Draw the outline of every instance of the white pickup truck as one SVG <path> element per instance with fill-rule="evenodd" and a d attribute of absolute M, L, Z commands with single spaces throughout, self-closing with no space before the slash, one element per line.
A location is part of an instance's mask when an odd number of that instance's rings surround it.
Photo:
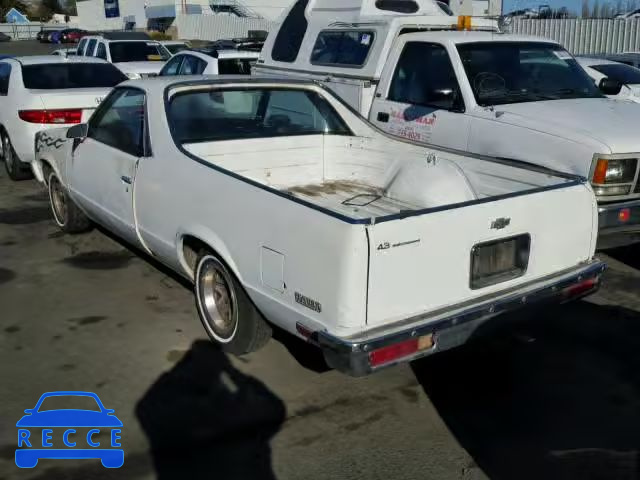
<path fill-rule="evenodd" d="M 254 71 L 257 76 L 283 76 L 321 81 L 377 126 L 389 133 L 418 142 L 486 155 L 515 159 L 579 175 L 592 181 L 599 204 L 600 247 L 610 247 L 640 241 L 640 137 L 637 130 L 640 123 L 640 105 L 629 102 L 612 102 L 603 95 L 619 93 L 621 85 L 608 80 L 597 87 L 569 53 L 556 43 L 540 38 L 501 34 L 496 25 L 485 19 L 470 18 L 472 31 L 457 31 L 458 19 L 444 15 L 433 0 L 297 0 L 283 17 L 280 27 L 271 31 Z"/>
<path fill-rule="evenodd" d="M 377 130 L 321 85 L 308 82 L 222 76 L 217 79 L 161 77 L 119 84 L 98 108 L 87 124 L 43 132 L 50 141 L 38 142 L 37 165 L 46 178 L 55 222 L 68 233 L 83 231 L 94 220 L 194 282 L 199 315 L 210 338 L 238 355 L 259 348 L 269 337 L 268 321 L 321 347 L 331 367 L 356 375 L 463 344 L 480 324 L 499 313 L 553 299 L 569 300 L 596 290 L 604 265 L 594 258 L 597 229 L 596 201 L 589 183 L 579 177 L 488 158 L 464 156 L 396 140 Z"/>

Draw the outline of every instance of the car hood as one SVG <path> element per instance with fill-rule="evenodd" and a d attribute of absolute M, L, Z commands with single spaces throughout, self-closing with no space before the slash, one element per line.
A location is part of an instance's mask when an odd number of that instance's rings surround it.
<path fill-rule="evenodd" d="M 526 127 L 553 135 L 568 138 L 579 143 L 585 143 L 595 140 L 609 149 L 600 153 L 623 153 L 640 152 L 640 137 L 637 132 L 640 121 L 640 105 L 632 102 L 615 101 L 605 98 L 593 98 L 591 99 L 573 99 L 522 103 L 496 106 L 495 110 L 497 114 L 496 121 Z"/>
<path fill-rule="evenodd" d="M 142 62 L 124 62 L 114 63 L 115 66 L 121 70 L 125 74 L 129 73 L 148 74 L 158 74 L 166 62 L 158 61 L 144 61 Z"/>
<path fill-rule="evenodd" d="M 78 410 L 54 410 L 50 411 L 39 412 L 23 416 L 16 424 L 17 427 L 121 427 L 123 424 L 116 416 L 96 411 Z"/>

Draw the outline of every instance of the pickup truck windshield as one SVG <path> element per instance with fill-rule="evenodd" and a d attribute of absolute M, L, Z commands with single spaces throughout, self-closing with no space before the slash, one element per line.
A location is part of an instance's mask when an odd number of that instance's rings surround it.
<path fill-rule="evenodd" d="M 550 100 L 585 98 L 602 98 L 603 96 L 593 82 L 569 53 L 556 45 L 545 43 L 519 42 L 481 42 L 477 43 L 460 44 L 457 48 L 466 73 L 478 104 L 484 106 Z"/>
<path fill-rule="evenodd" d="M 601 73 L 614 80 L 616 80 L 624 84 L 640 84 L 640 69 L 624 64 L 603 64 L 599 65 L 591 65 L 591 68 Z"/>
<path fill-rule="evenodd" d="M 268 89 L 256 88 L 255 89 L 229 90 L 189 91 L 178 93 L 173 97 L 168 109 L 168 118 L 175 141 L 180 144 L 252 138 L 266 138 L 284 136 L 326 134 L 331 135 L 353 135 L 334 109 L 319 95 L 312 91 L 277 88 Z"/>
<path fill-rule="evenodd" d="M 100 88 L 113 87 L 128 78 L 113 65 L 104 63 L 57 63 L 53 64 L 25 65 L 22 69 L 24 88 L 46 90 L 84 88 Z"/>
<path fill-rule="evenodd" d="M 134 41 L 109 42 L 109 47 L 111 55 L 111 60 L 113 63 L 147 61 L 165 61 L 169 59 L 169 54 L 164 47 L 159 44 L 154 42 Z"/>

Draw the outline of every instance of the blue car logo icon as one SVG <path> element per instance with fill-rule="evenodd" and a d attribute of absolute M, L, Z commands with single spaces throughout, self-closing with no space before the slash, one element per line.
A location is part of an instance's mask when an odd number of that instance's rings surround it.
<path fill-rule="evenodd" d="M 61 459 L 100 459 L 105 468 L 120 468 L 124 462 L 124 453 L 120 443 L 122 422 L 114 415 L 114 410 L 105 408 L 96 393 L 75 391 L 47 392 L 41 396 L 34 408 L 25 410 L 26 415 L 17 422 L 18 432 L 18 447 L 15 452 L 15 464 L 21 468 L 34 468 L 40 458 Z M 80 397 L 89 402 L 94 409 L 84 409 L 64 408 L 48 409 L 42 404 L 48 399 L 55 399 L 57 403 L 71 401 Z M 53 442 L 61 440 L 65 448 L 54 448 Z M 102 438 L 106 432 L 109 436 L 109 443 Z"/>

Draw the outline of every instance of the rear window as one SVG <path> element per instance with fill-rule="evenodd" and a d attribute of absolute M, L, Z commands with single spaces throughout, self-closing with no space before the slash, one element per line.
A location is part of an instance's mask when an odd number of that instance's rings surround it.
<path fill-rule="evenodd" d="M 603 64 L 601 65 L 593 65 L 590 67 L 605 75 L 610 78 L 626 84 L 640 84 L 640 69 L 624 64 Z"/>
<path fill-rule="evenodd" d="M 234 74 L 249 75 L 251 72 L 251 67 L 255 64 L 256 60 L 254 59 L 238 59 L 218 59 L 218 74 Z"/>
<path fill-rule="evenodd" d="M 335 65 L 355 67 L 361 67 L 365 63 L 372 45 L 374 37 L 374 33 L 370 31 L 326 31 L 319 34 L 313 49 L 311 59 L 311 64 L 330 65 Z"/>
<path fill-rule="evenodd" d="M 120 41 L 118 42 L 110 42 L 109 45 L 112 62 L 116 63 L 125 62 L 150 61 L 168 61 L 169 55 L 163 46 L 157 43 L 151 42 L 144 42 Z"/>
<path fill-rule="evenodd" d="M 28 89 L 44 89 L 42 90 L 108 87 L 113 87 L 127 79 L 122 72 L 110 64 L 88 63 L 60 63 L 22 66 L 24 87 Z"/>
<path fill-rule="evenodd" d="M 328 102 L 315 92 L 300 90 L 255 88 L 257 89 L 194 91 L 175 94 L 168 110 L 168 118 L 174 138 L 180 144 L 241 139 L 304 135 L 351 135 L 350 131 L 341 118 Z"/>

